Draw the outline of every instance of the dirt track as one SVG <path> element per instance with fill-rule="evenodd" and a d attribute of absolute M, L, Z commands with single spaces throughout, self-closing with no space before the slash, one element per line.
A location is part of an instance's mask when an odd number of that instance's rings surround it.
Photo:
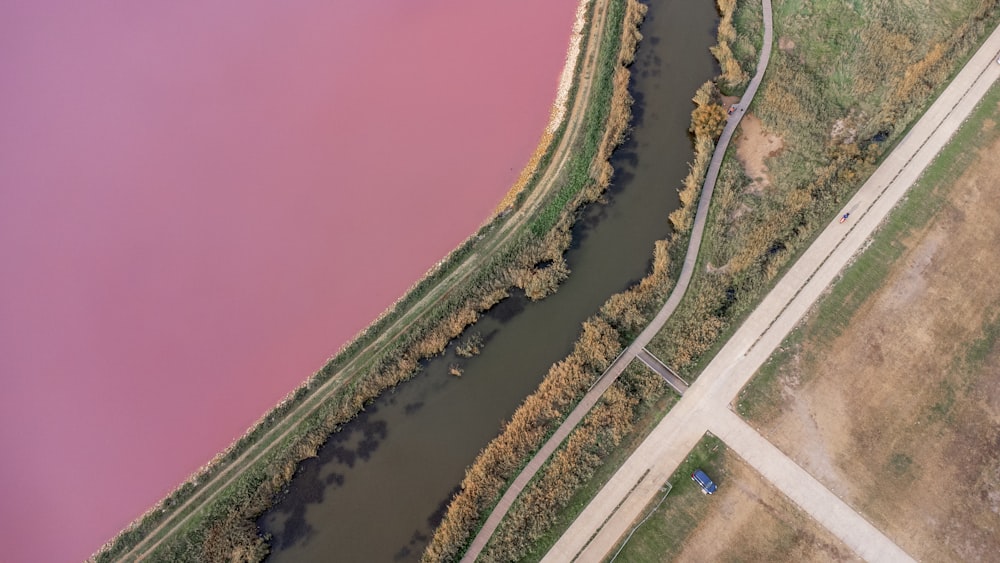
<path fill-rule="evenodd" d="M 573 105 L 568 114 L 565 132 L 555 150 L 549 166 L 522 206 L 510 216 L 490 239 L 412 307 L 410 312 L 388 328 L 367 347 L 355 354 L 355 358 L 314 391 L 309 397 L 287 414 L 284 420 L 261 437 L 256 444 L 211 479 L 200 484 L 201 490 L 179 506 L 159 525 L 148 533 L 142 541 L 121 557 L 127 560 L 141 560 L 150 554 L 173 533 L 182 529 L 202 508 L 215 499 L 249 467 L 261 460 L 279 444 L 294 433 L 298 425 L 319 409 L 326 400 L 335 395 L 349 378 L 348 374 L 368 355 L 381 349 L 406 330 L 446 295 L 450 289 L 464 283 L 492 258 L 493 253 L 502 248 L 519 234 L 555 187 L 572 153 L 572 148 L 578 136 L 584 133 L 584 119 L 590 100 L 596 67 L 608 11 L 608 0 L 594 0 L 589 35 L 578 78 L 578 86 Z"/>

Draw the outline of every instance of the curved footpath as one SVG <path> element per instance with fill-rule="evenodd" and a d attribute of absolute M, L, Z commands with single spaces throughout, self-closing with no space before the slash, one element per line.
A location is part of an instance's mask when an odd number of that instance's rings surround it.
<path fill-rule="evenodd" d="M 498 227 L 484 235 L 486 240 L 465 260 L 395 322 L 384 329 L 382 333 L 328 380 L 311 389 L 310 394 L 287 414 L 282 421 L 263 434 L 259 439 L 234 461 L 226 464 L 213 476 L 199 483 L 199 490 L 171 511 L 162 521 L 147 532 L 132 548 L 118 556 L 118 560 L 142 560 L 151 556 L 160 545 L 174 534 L 182 532 L 186 526 L 250 468 L 274 452 L 276 447 L 295 434 L 298 426 L 321 408 L 325 402 L 339 392 L 353 370 L 362 368 L 368 356 L 387 346 L 448 295 L 450 291 L 476 274 L 497 252 L 519 235 L 551 193 L 556 189 L 572 154 L 575 141 L 586 132 L 585 117 L 590 101 L 608 9 L 608 0 L 593 0 L 586 48 L 580 55 L 580 64 L 576 79 L 577 91 L 566 117 L 565 131 L 538 183 L 529 193 L 523 205 Z M 110 546 L 106 546 L 90 559 L 98 556 Z"/>
<path fill-rule="evenodd" d="M 463 563 L 471 563 L 477 558 L 520 493 L 547 461 L 551 455 L 593 407 L 604 393 L 617 379 L 658 332 L 676 309 L 686 292 L 695 269 L 715 184 L 728 144 L 758 89 L 769 61 L 773 39 L 771 8 L 771 0 L 763 0 L 764 32 L 762 50 L 756 71 L 735 111 L 730 117 L 720 137 L 707 172 L 695 217 L 688 249 L 679 278 L 667 301 L 651 322 L 595 383 L 565 420 L 518 475 L 502 497 L 476 536 L 462 560 Z"/>
<path fill-rule="evenodd" d="M 850 223 L 831 222 L 721 349 L 691 387 L 572 524 L 542 561 L 598 561 L 608 556 L 706 431 L 714 434 L 786 496 L 862 558 L 869 561 L 913 561 L 909 555 L 850 506 L 754 430 L 729 408 L 733 399 L 858 252 L 862 251 L 873 233 L 946 144 L 1000 75 L 1000 66 L 995 62 L 1000 46 L 999 26 L 842 210 L 851 212 Z M 765 9 L 765 21 L 770 25 L 770 10 Z"/>

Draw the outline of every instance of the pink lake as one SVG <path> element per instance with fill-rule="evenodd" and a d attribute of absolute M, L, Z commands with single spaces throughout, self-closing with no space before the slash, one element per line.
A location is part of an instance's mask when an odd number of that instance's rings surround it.
<path fill-rule="evenodd" d="M 577 0 L 482 2 L 451 0 L 344 2 L 52 2 L 0 3 L 0 351 L 0 453 L 0 552 L 9 562 L 82 560 L 230 443 L 487 218 L 529 156 L 546 124 L 568 41 Z"/>

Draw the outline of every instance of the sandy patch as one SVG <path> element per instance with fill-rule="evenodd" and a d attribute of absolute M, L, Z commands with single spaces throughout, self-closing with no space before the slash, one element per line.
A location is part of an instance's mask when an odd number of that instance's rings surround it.
<path fill-rule="evenodd" d="M 791 39 L 787 37 L 779 37 L 778 42 L 779 49 L 785 53 L 789 53 L 794 50 L 796 46 L 795 42 Z"/>
<path fill-rule="evenodd" d="M 566 57 L 566 61 L 560 76 L 556 96 L 546 130 L 546 134 L 554 134 L 561 124 L 568 110 L 567 106 L 569 93 L 571 89 L 579 55 L 583 36 L 583 30 L 586 23 L 586 17 L 589 6 L 591 0 L 580 0 L 576 12 Z"/>
<path fill-rule="evenodd" d="M 748 112 L 742 119 L 740 123 L 740 131 L 736 141 L 737 157 L 743 166 L 746 174 L 754 181 L 748 189 L 753 190 L 761 190 L 771 184 L 766 163 L 768 158 L 777 154 L 784 146 L 781 138 L 765 130 L 760 119 Z"/>

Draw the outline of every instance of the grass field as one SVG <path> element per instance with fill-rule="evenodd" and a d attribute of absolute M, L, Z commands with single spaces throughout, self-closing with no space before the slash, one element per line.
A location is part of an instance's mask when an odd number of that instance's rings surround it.
<path fill-rule="evenodd" d="M 712 436 L 705 436 L 670 480 L 674 485 L 666 496 L 658 495 L 639 520 L 650 517 L 638 526 L 615 560 L 626 562 L 693 561 L 855 561 L 852 552 L 785 498 L 741 459 Z M 706 496 L 688 476 L 696 468 L 702 468 L 719 486 L 715 494 Z"/>
<path fill-rule="evenodd" d="M 744 128 L 736 135 L 743 148 L 767 142 L 774 148 L 748 163 L 735 157 L 740 147 L 730 149 L 717 183 L 697 269 L 686 297 L 649 349 L 686 377 L 694 378 L 729 332 L 751 311 L 763 294 L 861 184 L 1000 18 L 996 0 L 944 0 L 928 4 L 897 0 L 850 2 L 823 0 L 773 0 L 776 47 L 762 85 L 747 115 L 757 131 L 748 139 Z M 733 22 L 738 34 L 734 54 L 754 52 L 746 47 L 759 35 L 759 20 L 738 10 Z"/>
<path fill-rule="evenodd" d="M 737 408 L 776 445 L 864 515 L 915 558 L 929 560 L 992 560 L 1000 551 L 1000 383 L 997 368 L 1000 363 L 1000 287 L 993 273 L 1000 269 L 1000 210 L 993 204 L 1000 195 L 1000 126 L 1000 88 L 994 86 L 973 116 L 931 167 L 872 243 L 762 369 L 737 399 Z"/>

